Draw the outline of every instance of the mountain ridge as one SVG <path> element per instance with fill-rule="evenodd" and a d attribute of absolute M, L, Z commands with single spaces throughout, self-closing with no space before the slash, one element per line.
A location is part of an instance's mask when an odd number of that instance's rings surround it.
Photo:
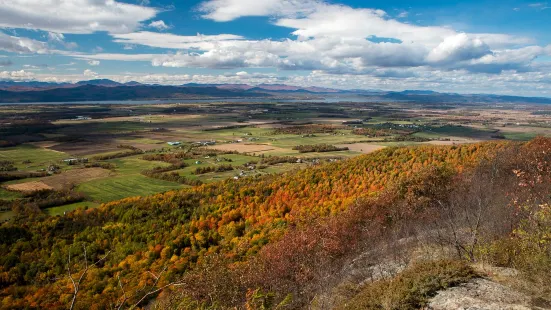
<path fill-rule="evenodd" d="M 160 99 L 181 99 L 192 95 L 204 97 L 267 97 L 275 95 L 298 95 L 319 96 L 323 95 L 338 96 L 364 96 L 373 99 L 408 101 L 419 103 L 497 104 L 501 103 L 538 104 L 551 104 L 551 98 L 503 95 L 495 94 L 470 94 L 446 93 L 429 90 L 406 90 L 400 91 L 366 90 L 357 89 L 351 90 L 346 90 L 318 87 L 304 87 L 281 84 L 260 84 L 255 86 L 247 84 L 210 84 L 190 83 L 179 85 L 144 84 L 134 81 L 121 83 L 107 79 L 96 79 L 74 83 L 61 83 L 30 81 L 26 82 L 19 82 L 6 80 L 0 81 L 1 103 L 46 102 L 58 102 L 108 100 L 137 100 Z M 102 87 L 101 94 L 93 93 L 94 88 L 85 88 L 88 86 Z M 74 90 L 89 90 L 81 93 L 79 98 L 74 95 L 80 91 Z M 126 98 L 123 93 L 127 93 Z"/>

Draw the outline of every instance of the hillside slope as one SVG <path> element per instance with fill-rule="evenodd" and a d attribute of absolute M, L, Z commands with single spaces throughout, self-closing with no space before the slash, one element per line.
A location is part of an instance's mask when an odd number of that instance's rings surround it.
<path fill-rule="evenodd" d="M 248 261 L 266 245 L 276 242 L 291 228 L 299 228 L 315 219 L 340 214 L 357 201 L 372 197 L 398 181 L 415 177 L 420 171 L 433 167 L 446 167 L 456 172 L 475 165 L 483 158 L 491 158 L 498 150 L 510 147 L 511 143 L 484 143 L 472 145 L 442 147 L 430 146 L 403 148 L 390 148 L 346 161 L 314 167 L 284 175 L 222 182 L 148 197 L 136 197 L 106 204 L 97 209 L 76 211 L 62 217 L 47 217 L 32 215 L 1 227 L 0 234 L 4 241 L 0 248 L 1 259 L 0 275 L 1 295 L 6 308 L 14 307 L 67 308 L 73 296 L 67 270 L 75 277 L 81 274 L 87 264 L 98 262 L 86 275 L 78 293 L 78 308 L 94 305 L 101 308 L 117 305 L 122 299 L 119 279 L 123 279 L 125 290 L 138 292 L 129 299 L 133 302 L 143 302 L 138 296 L 148 287 L 156 287 L 168 284 L 208 261 L 208 257 L 216 253 L 230 261 Z M 162 273 L 155 281 L 151 273 L 158 275 Z"/>

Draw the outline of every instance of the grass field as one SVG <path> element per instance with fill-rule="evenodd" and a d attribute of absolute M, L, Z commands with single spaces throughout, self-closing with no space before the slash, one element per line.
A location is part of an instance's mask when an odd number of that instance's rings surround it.
<path fill-rule="evenodd" d="M 20 198 L 23 196 L 19 193 L 15 192 L 6 190 L 2 188 L 0 188 L 0 199 L 5 200 L 11 200 L 19 198 Z"/>
<path fill-rule="evenodd" d="M 532 139 L 538 135 L 534 133 L 530 133 L 518 132 L 519 133 L 513 132 L 506 132 L 508 133 L 503 133 L 506 139 L 513 140 L 523 141 L 527 141 Z"/>
<path fill-rule="evenodd" d="M 46 168 L 49 164 L 58 162 L 58 161 L 69 157 L 67 154 L 41 148 L 26 144 L 15 147 L 0 149 L 0 160 L 4 160 L 13 161 L 15 166 L 20 170 L 26 171 L 29 170 L 33 171 L 42 168 Z M 26 164 L 21 163 L 26 160 L 30 161 L 30 163 Z"/>
<path fill-rule="evenodd" d="M 15 213 L 12 211 L 9 211 L 5 212 L 0 212 L 0 223 L 4 222 L 9 220 L 15 216 Z"/>
<path fill-rule="evenodd" d="M 92 202 L 88 202 L 86 201 L 84 202 L 80 202 L 62 206 L 49 208 L 44 210 L 46 213 L 52 216 L 62 215 L 66 212 L 72 211 L 77 209 L 80 208 L 95 208 L 99 206 L 100 204 Z"/>
<path fill-rule="evenodd" d="M 143 196 L 171 190 L 186 187 L 176 183 L 149 178 L 141 175 L 129 175 L 96 180 L 90 182 L 84 183 L 77 187 L 77 190 L 87 195 L 92 201 L 102 203 L 134 196 Z"/>
<path fill-rule="evenodd" d="M 141 159 L 143 155 L 138 155 L 134 156 L 117 159 L 109 160 L 107 162 L 111 163 L 115 165 L 117 174 L 127 175 L 132 174 L 140 174 L 141 171 L 154 168 L 159 166 L 163 167 L 170 166 L 170 164 L 164 162 L 152 161 L 146 161 Z"/>

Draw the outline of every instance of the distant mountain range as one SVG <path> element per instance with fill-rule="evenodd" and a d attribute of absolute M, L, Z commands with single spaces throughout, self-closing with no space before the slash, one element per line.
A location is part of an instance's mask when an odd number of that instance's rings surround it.
<path fill-rule="evenodd" d="M 144 84 L 133 81 L 125 83 L 121 83 L 106 79 L 97 79 L 75 83 L 65 83 L 0 81 L 0 103 L 56 102 L 89 101 L 130 100 L 184 99 L 231 98 L 264 97 L 277 96 L 281 97 L 290 96 L 314 97 L 329 96 L 339 96 L 345 98 L 346 96 L 369 97 L 371 102 L 378 99 L 387 101 L 392 100 L 431 104 L 446 103 L 496 104 L 500 103 L 551 104 L 551 98 L 508 96 L 502 95 L 441 93 L 428 90 L 407 90 L 399 92 L 376 90 L 345 90 L 317 87 L 303 87 L 280 84 L 261 84 L 256 86 L 245 84 L 203 84 L 191 83 L 174 86 Z"/>

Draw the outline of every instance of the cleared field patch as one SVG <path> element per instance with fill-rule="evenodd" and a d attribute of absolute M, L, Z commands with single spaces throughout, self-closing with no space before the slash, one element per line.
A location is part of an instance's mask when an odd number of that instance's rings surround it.
<path fill-rule="evenodd" d="M 231 144 L 223 144 L 211 146 L 207 148 L 220 150 L 225 151 L 236 151 L 242 153 L 260 153 L 272 151 L 287 151 L 281 148 L 269 145 L 263 144 L 256 144 L 236 143 Z"/>
<path fill-rule="evenodd" d="M 50 186 L 41 181 L 31 181 L 33 182 L 28 182 L 16 184 L 7 185 L 5 186 L 8 190 L 12 191 L 25 192 L 32 192 L 42 190 L 50 190 L 54 188 Z"/>
<path fill-rule="evenodd" d="M 38 181 L 33 181 L 15 184 L 5 185 L 8 190 L 23 192 L 29 192 L 52 189 L 59 190 L 68 189 L 81 183 L 101 178 L 108 177 L 111 173 L 111 171 L 100 168 L 86 168 L 84 169 L 75 169 L 66 171 L 60 174 L 55 175 L 42 178 Z"/>
<path fill-rule="evenodd" d="M 79 142 L 70 142 L 57 144 L 50 147 L 49 148 L 56 151 L 62 152 L 76 156 L 83 156 L 95 154 L 113 152 L 118 151 L 117 144 L 105 144 L 96 142 L 88 141 L 83 141 Z"/>
<path fill-rule="evenodd" d="M 77 190 L 84 193 L 89 196 L 92 201 L 102 203 L 121 199 L 134 196 L 144 196 L 167 191 L 187 187 L 176 183 L 149 178 L 141 175 L 132 175 L 128 176 L 121 176 L 96 180 L 84 183 L 78 186 Z"/>
<path fill-rule="evenodd" d="M 68 157 L 67 154 L 37 147 L 29 144 L 25 144 L 15 147 L 5 148 L 0 150 L 0 160 L 13 161 L 17 168 L 25 170 L 28 166 L 29 169 L 38 167 L 64 159 Z M 24 160 L 28 163 L 23 164 Z"/>
<path fill-rule="evenodd" d="M 49 208 L 45 209 L 44 211 L 48 214 L 52 216 L 62 215 L 66 212 L 69 212 L 75 210 L 79 208 L 95 208 L 99 206 L 100 204 L 92 202 L 84 201 L 85 202 L 80 202 L 67 205 Z"/>
<path fill-rule="evenodd" d="M 0 223 L 10 220 L 12 218 L 16 215 L 14 211 L 6 211 L 4 212 L 0 212 Z"/>
<path fill-rule="evenodd" d="M 3 200 L 12 200 L 16 199 L 21 198 L 21 194 L 16 192 L 6 190 L 2 188 L 0 188 L 0 199 Z"/>
<path fill-rule="evenodd" d="M 140 159 L 144 155 L 138 155 L 134 156 L 110 160 L 106 162 L 116 165 L 116 170 L 118 174 L 127 175 L 136 174 L 140 174 L 144 170 L 152 169 L 159 166 L 162 167 L 167 167 L 171 165 L 165 162 L 153 161 L 148 161 Z"/>
<path fill-rule="evenodd" d="M 100 168 L 85 168 L 83 169 L 77 169 L 71 170 L 52 176 L 43 178 L 41 181 L 45 184 L 57 190 L 60 190 L 69 188 L 85 182 L 110 176 L 112 172 L 108 170 Z"/>
<path fill-rule="evenodd" d="M 363 153 L 366 154 L 374 152 L 382 149 L 386 147 L 385 146 L 367 143 L 356 143 L 354 144 L 339 144 L 335 146 L 340 147 L 348 147 L 350 151 Z"/>

